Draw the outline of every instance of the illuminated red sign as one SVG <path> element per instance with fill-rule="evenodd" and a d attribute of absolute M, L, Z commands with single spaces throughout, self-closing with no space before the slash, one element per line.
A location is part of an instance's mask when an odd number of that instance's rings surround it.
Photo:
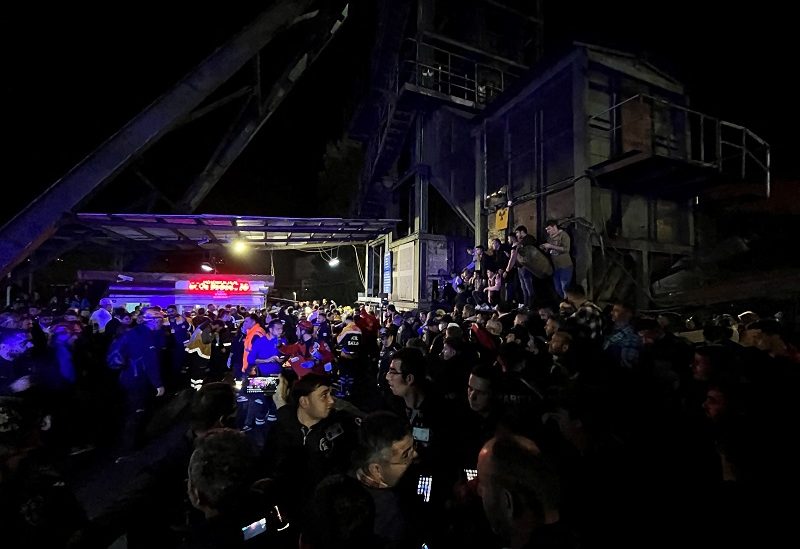
<path fill-rule="evenodd" d="M 250 283 L 247 281 L 220 279 L 197 279 L 188 281 L 188 291 L 201 293 L 206 292 L 218 292 L 241 293 L 250 292 Z"/>

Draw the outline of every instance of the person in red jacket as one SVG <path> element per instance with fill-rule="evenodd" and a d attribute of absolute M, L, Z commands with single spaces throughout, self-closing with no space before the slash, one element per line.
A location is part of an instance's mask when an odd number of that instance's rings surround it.
<path fill-rule="evenodd" d="M 379 337 L 380 323 L 379 319 L 372 314 L 363 304 L 354 319 L 355 323 L 359 328 L 363 334 L 361 351 L 364 356 L 369 358 L 371 362 L 378 358 L 379 350 L 378 345 Z"/>

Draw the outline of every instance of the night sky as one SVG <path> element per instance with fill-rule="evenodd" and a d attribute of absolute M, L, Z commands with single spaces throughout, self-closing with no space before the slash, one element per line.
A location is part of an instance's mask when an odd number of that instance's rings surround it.
<path fill-rule="evenodd" d="M 201 7 L 196 3 L 91 7 L 75 5 L 42 8 L 32 5 L 4 9 L 2 28 L 5 189 L 15 188 L 19 199 L 5 198 L 0 208 L 0 219 L 6 219 L 67 170 L 256 15 L 257 7 Z M 800 103 L 790 82 L 797 67 L 797 47 L 787 7 L 756 11 L 758 6 L 727 7 L 716 12 L 698 2 L 659 4 L 655 13 L 649 3 L 615 2 L 613 11 L 596 2 L 586 6 L 568 2 L 545 1 L 546 51 L 553 56 L 575 39 L 646 54 L 650 60 L 686 83 L 694 108 L 749 127 L 773 145 L 774 177 L 799 178 L 800 170 L 793 161 L 799 144 Z M 326 144 L 342 135 L 356 101 L 363 92 L 372 30 L 370 9 L 355 9 L 348 27 L 297 88 L 200 209 L 205 212 L 274 215 L 324 214 L 324 207 L 307 209 L 297 191 L 314 192 Z M 188 162 L 168 160 L 178 148 L 189 159 L 202 159 L 202 148 L 213 146 L 221 121 L 210 120 L 183 143 L 180 133 L 170 138 L 168 153 L 154 149 L 144 157 L 143 169 L 161 188 L 180 188 L 190 176 L 179 168 Z M 276 65 L 282 53 L 275 52 Z"/>

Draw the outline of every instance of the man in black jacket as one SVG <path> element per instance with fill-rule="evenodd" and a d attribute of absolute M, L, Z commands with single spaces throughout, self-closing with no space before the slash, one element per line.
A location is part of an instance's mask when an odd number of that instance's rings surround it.
<path fill-rule="evenodd" d="M 277 421 L 269 431 L 264 450 L 266 465 L 265 469 L 291 499 L 287 502 L 289 514 L 301 509 L 319 482 L 328 475 L 346 472 L 355 443 L 357 428 L 356 418 L 344 412 L 335 411 L 335 399 L 331 390 L 331 380 L 326 376 L 310 373 L 295 381 L 290 393 L 290 403 L 279 408 Z"/>
<path fill-rule="evenodd" d="M 403 498 L 405 494 L 396 488 L 417 456 L 415 442 L 412 436 L 411 427 L 407 420 L 401 416 L 385 411 L 378 411 L 365 417 L 359 433 L 357 450 L 354 455 L 355 475 L 372 497 L 375 509 L 374 533 L 386 547 L 419 547 L 422 536 L 415 515 L 416 508 L 413 499 Z"/>

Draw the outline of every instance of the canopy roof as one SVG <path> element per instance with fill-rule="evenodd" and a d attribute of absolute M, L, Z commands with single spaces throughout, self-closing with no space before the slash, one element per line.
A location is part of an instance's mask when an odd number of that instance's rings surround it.
<path fill-rule="evenodd" d="M 65 224 L 59 232 L 61 238 L 81 238 L 101 244 L 109 243 L 128 244 L 144 244 L 158 250 L 211 250 L 220 248 L 240 239 L 256 250 L 304 249 L 351 244 L 364 244 L 391 232 L 398 220 L 392 219 L 293 218 L 204 214 L 198 215 L 77 213 L 74 218 L 74 222 Z"/>

